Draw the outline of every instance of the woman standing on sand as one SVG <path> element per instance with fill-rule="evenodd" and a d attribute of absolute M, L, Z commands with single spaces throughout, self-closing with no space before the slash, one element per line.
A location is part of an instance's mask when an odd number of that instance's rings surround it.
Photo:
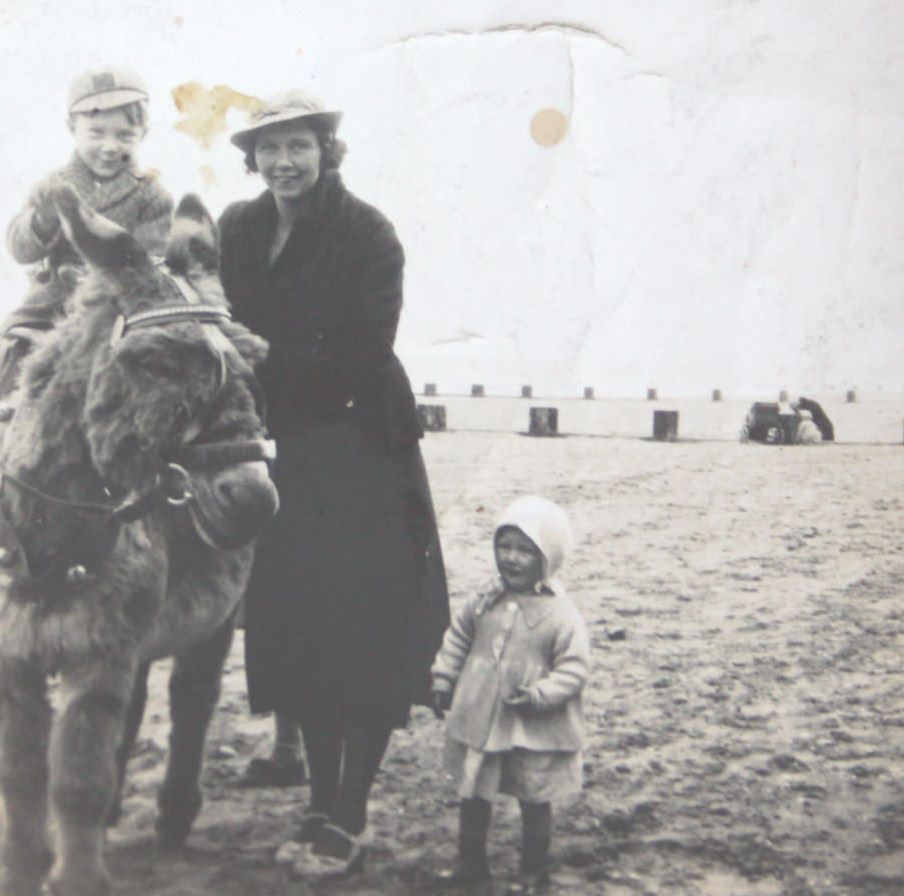
<path fill-rule="evenodd" d="M 432 501 L 418 442 L 422 434 L 409 381 L 392 349 L 402 302 L 403 250 L 388 219 L 345 189 L 338 171 L 346 146 L 334 136 L 341 113 L 325 111 L 316 99 L 296 90 L 269 103 L 231 141 L 244 153 L 247 170 L 260 173 L 267 189 L 256 199 L 230 205 L 220 219 L 221 280 L 236 317 L 270 342 L 270 356 L 259 372 L 269 408 L 269 425 L 279 447 L 274 476 L 281 497 L 280 515 L 261 539 L 247 596 L 246 659 L 251 710 L 273 711 L 300 724 L 310 771 L 311 801 L 297 838 L 310 844 L 296 869 L 312 876 L 348 873 L 362 865 L 367 798 L 393 729 L 406 726 L 412 703 L 430 704 L 430 664 L 448 620 L 448 596 Z"/>

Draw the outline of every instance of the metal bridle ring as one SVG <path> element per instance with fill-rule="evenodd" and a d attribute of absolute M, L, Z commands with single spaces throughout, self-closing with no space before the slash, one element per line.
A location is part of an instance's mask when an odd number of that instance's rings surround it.
<path fill-rule="evenodd" d="M 189 488 L 191 477 L 187 470 L 181 465 L 174 463 L 168 463 L 161 477 L 161 485 L 168 504 L 175 507 L 184 506 L 195 498 Z M 171 480 L 167 477 L 174 474 L 176 478 L 175 480 Z"/>

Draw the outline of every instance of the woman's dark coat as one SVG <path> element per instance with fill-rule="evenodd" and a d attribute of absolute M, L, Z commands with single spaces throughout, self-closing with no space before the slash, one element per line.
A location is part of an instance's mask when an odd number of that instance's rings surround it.
<path fill-rule="evenodd" d="M 260 541 L 246 605 L 246 659 L 252 711 L 276 710 L 307 720 L 367 719 L 404 726 L 411 702 L 429 702 L 429 667 L 448 621 L 448 599 L 434 512 L 418 442 L 422 434 L 409 381 L 392 348 L 402 303 L 403 252 L 389 221 L 378 211 L 347 192 L 336 172 L 325 172 L 315 188 L 312 214 L 298 220 L 275 264 L 268 261 L 278 215 L 271 193 L 228 207 L 220 221 L 221 278 L 235 316 L 270 342 L 270 355 L 259 373 L 268 405 L 268 422 L 279 449 L 274 473 L 281 500 L 280 514 Z"/>

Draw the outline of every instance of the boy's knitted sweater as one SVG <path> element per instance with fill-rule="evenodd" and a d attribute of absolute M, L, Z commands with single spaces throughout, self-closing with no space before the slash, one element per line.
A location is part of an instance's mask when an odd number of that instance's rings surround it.
<path fill-rule="evenodd" d="M 47 180 L 62 181 L 74 187 L 88 206 L 131 233 L 150 254 L 162 254 L 168 237 L 173 209 L 173 199 L 154 176 L 127 169 L 108 181 L 97 181 L 79 156 L 75 155 L 68 165 L 51 174 Z M 15 260 L 26 265 L 45 260 L 52 269 L 65 264 L 82 264 L 81 258 L 60 230 L 48 241 L 43 241 L 34 230 L 35 205 L 29 203 L 23 211 L 12 220 L 7 233 L 7 245 Z"/>

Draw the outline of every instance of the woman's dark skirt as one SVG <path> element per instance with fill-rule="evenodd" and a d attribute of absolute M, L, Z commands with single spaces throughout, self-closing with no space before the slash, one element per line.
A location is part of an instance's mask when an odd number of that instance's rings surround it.
<path fill-rule="evenodd" d="M 251 712 L 278 711 L 311 725 L 344 726 L 350 721 L 405 727 L 412 703 L 429 703 L 430 666 L 449 619 L 447 590 L 435 516 L 419 444 L 391 453 L 372 444 L 350 420 L 323 425 L 298 439 L 280 441 L 273 475 L 280 495 L 280 512 L 260 539 L 246 599 L 246 664 Z"/>

